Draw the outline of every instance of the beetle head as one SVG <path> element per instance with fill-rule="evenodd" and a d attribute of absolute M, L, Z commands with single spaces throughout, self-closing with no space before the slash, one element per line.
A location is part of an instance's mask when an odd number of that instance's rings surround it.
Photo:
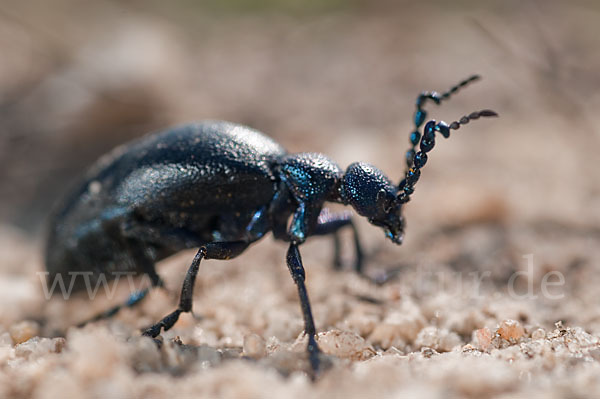
<path fill-rule="evenodd" d="M 343 201 L 348 203 L 362 216 L 366 217 L 370 223 L 383 229 L 387 237 L 397 244 L 401 244 L 403 239 L 404 225 L 404 220 L 401 213 L 401 204 L 397 197 L 398 188 L 377 167 L 364 163 L 353 163 L 347 169 L 344 176 L 340 193 Z"/>

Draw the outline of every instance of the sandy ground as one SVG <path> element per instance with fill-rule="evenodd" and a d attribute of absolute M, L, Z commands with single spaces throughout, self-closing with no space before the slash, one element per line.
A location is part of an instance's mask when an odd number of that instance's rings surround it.
<path fill-rule="evenodd" d="M 487 398 L 600 396 L 600 309 L 596 295 L 600 279 L 599 132 L 594 113 L 600 106 L 598 7 L 581 1 L 566 8 L 559 3 L 481 2 L 446 8 L 442 3 L 366 5 L 360 2 L 348 9 L 309 12 L 298 16 L 286 12 L 209 16 L 178 10 L 100 1 L 92 8 L 64 0 L 47 9 L 37 6 L 1 7 L 2 52 L 9 55 L 0 76 L 3 97 L 0 152 L 0 397 L 334 397 L 470 397 Z M 46 299 L 41 282 L 44 216 L 79 171 L 111 146 L 152 129 L 204 118 L 233 120 L 264 130 L 293 151 L 321 151 L 345 165 L 358 160 L 374 163 L 396 180 L 401 178 L 414 97 L 422 89 L 443 90 L 475 71 L 485 78 L 432 113 L 449 121 L 475 109 L 494 108 L 502 117 L 467 126 L 434 148 L 412 201 L 406 206 L 407 234 L 403 247 L 394 246 L 374 227 L 360 219 L 359 228 L 367 255 L 367 274 L 375 279 L 392 270 L 394 278 L 380 285 L 349 270 L 333 271 L 331 239 L 315 237 L 301 248 L 307 274 L 307 284 L 327 368 L 314 382 L 308 377 L 302 319 L 296 290 L 284 262 L 286 246 L 267 237 L 230 262 L 204 261 L 196 285 L 194 316 L 185 314 L 173 329 L 163 334 L 161 349 L 138 332 L 174 309 L 181 282 L 194 252 L 180 253 L 157 266 L 168 288 L 152 292 L 138 308 L 124 310 L 113 319 L 77 328 L 73 326 L 127 297 L 129 286 L 125 281 L 107 296 L 102 288 L 93 302 L 82 296 Z M 352 263 L 350 236 L 344 235 L 345 263 Z"/>

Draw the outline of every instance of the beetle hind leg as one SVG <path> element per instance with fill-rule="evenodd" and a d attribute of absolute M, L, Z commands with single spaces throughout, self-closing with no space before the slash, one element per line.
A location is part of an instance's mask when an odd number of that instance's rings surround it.
<path fill-rule="evenodd" d="M 163 287 L 164 285 L 163 281 L 157 273 L 156 271 L 154 262 L 146 253 L 143 246 L 139 243 L 132 240 L 128 240 L 127 247 L 132 259 L 137 259 L 139 270 L 143 272 L 146 277 L 150 278 L 151 286 L 132 292 L 126 301 L 120 304 L 114 306 L 105 311 L 98 314 L 89 319 L 82 322 L 77 325 L 78 327 L 82 327 L 89 323 L 111 318 L 121 311 L 124 308 L 130 308 L 134 307 L 144 299 L 152 288 L 157 287 Z"/>
<path fill-rule="evenodd" d="M 89 323 L 96 322 L 102 320 L 111 318 L 121 311 L 124 308 L 128 307 L 130 308 L 135 306 L 141 302 L 145 298 L 149 292 L 151 288 L 146 288 L 141 290 L 133 292 L 125 302 L 121 304 L 115 306 L 85 321 L 78 324 L 77 327 L 83 327 Z"/>

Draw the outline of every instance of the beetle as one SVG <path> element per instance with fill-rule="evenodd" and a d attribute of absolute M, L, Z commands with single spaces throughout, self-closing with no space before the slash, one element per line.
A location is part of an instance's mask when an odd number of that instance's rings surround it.
<path fill-rule="evenodd" d="M 362 253 L 357 232 L 350 213 L 332 214 L 324 210 L 325 202 L 341 203 L 350 206 L 373 225 L 380 227 L 393 243 L 401 245 L 405 226 L 402 209 L 409 200 L 435 142 L 436 132 L 447 139 L 452 131 L 476 118 L 498 116 L 493 110 L 474 112 L 450 124 L 431 120 L 424 124 L 427 114 L 424 107 L 428 101 L 438 104 L 478 77 L 472 75 L 444 93 L 424 92 L 417 96 L 414 120 L 415 129 L 410 135 L 411 146 L 406 154 L 406 172 L 402 181 L 397 185 L 375 166 L 360 162 L 351 163 L 345 171 L 327 156 L 317 153 L 290 154 L 272 139 L 248 127 L 223 121 L 209 121 L 182 126 L 147 136 L 119 147 L 103 157 L 86 173 L 81 183 L 66 197 L 51 219 L 46 248 L 46 264 L 49 275 L 48 284 L 58 277 L 73 279 L 80 274 L 88 274 L 96 281 L 101 278 L 109 279 L 120 273 L 135 273 L 149 276 L 153 287 L 163 284 L 155 269 L 156 262 L 184 249 L 199 248 L 185 276 L 177 309 L 142 332 L 153 339 L 174 325 L 182 312 L 191 312 L 194 284 L 202 259 L 232 259 L 271 231 L 276 239 L 289 242 L 286 262 L 298 291 L 308 343 L 307 350 L 312 370 L 316 373 L 320 366 L 316 332 L 305 283 L 305 271 L 298 247 L 310 236 L 329 235 L 336 237 L 336 266 L 340 264 L 338 231 L 346 227 L 353 228 L 356 257 L 355 268 L 361 272 Z M 111 316 L 124 306 L 133 306 L 145 297 L 149 288 L 132 294 L 126 303 L 99 315 L 97 319 Z M 68 280 L 76 288 L 83 288 L 83 283 Z"/>

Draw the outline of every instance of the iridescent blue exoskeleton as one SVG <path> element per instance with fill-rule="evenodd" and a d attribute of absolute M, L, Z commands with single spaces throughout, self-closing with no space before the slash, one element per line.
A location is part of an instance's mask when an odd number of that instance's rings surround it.
<path fill-rule="evenodd" d="M 408 202 L 435 141 L 436 132 L 447 138 L 450 132 L 474 119 L 497 115 L 492 111 L 486 110 L 472 113 L 451 124 L 431 120 L 420 130 L 426 118 L 425 103 L 431 100 L 437 104 L 478 77 L 470 77 L 445 93 L 425 92 L 419 95 L 416 102 L 415 129 L 410 136 L 411 147 L 406 155 L 407 169 L 403 180 L 397 185 L 374 166 L 359 162 L 351 164 L 345 171 L 325 155 L 314 153 L 289 154 L 284 148 L 260 132 L 238 124 L 216 121 L 187 125 L 147 136 L 118 148 L 102 158 L 89 170 L 80 184 L 65 199 L 52 218 L 47 246 L 46 261 L 50 285 L 59 277 L 78 288 L 84 287 L 83 275 L 95 281 L 112 278 L 118 273 L 135 273 L 149 275 L 153 286 L 161 286 L 162 282 L 155 269 L 155 263 L 183 249 L 199 248 L 184 280 L 178 308 L 142 333 L 153 338 L 174 326 L 181 312 L 191 312 L 194 282 L 202 259 L 228 259 L 238 256 L 250 245 L 271 231 L 276 239 L 289 242 L 286 261 L 298 289 L 308 340 L 309 358 L 313 372 L 319 371 L 319 349 L 315 339 L 316 331 L 306 290 L 304 269 L 298 248 L 309 236 L 334 235 L 336 245 L 335 264 L 340 265 L 339 229 L 350 227 L 354 233 L 355 269 L 361 272 L 362 256 L 358 235 L 349 212 L 334 214 L 324 211 L 324 203 L 331 202 L 349 205 L 372 224 L 381 228 L 392 243 L 401 244 L 404 232 L 403 205 Z M 127 303 L 99 315 L 96 319 L 112 316 L 123 306 L 133 306 L 145 297 L 148 289 L 133 294 Z"/>

